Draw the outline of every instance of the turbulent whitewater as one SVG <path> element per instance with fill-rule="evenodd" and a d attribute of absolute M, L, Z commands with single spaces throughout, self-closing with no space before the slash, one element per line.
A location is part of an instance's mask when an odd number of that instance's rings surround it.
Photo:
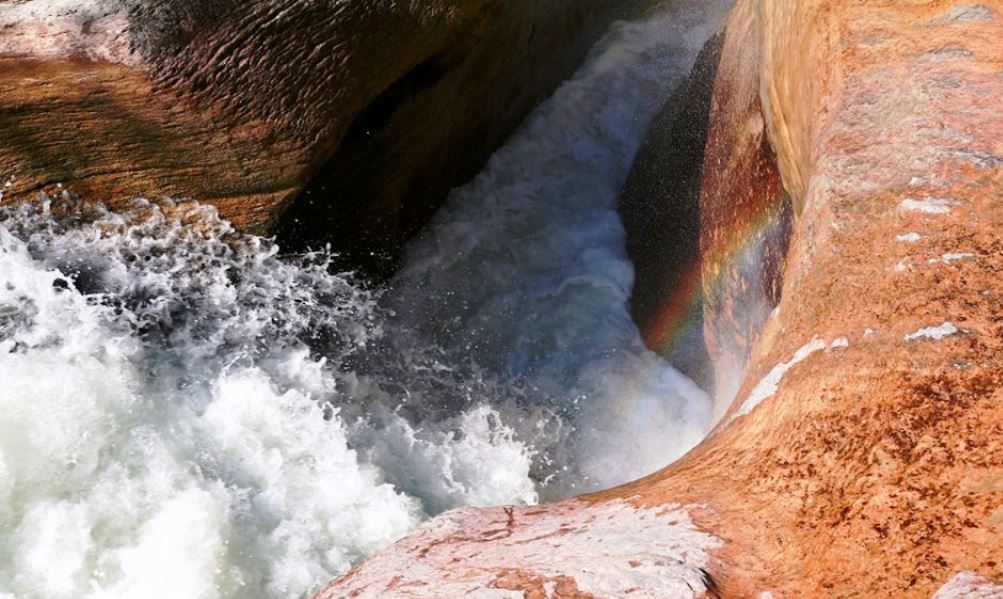
<path fill-rule="evenodd" d="M 411 245 L 405 266 L 387 289 L 373 290 L 334 270 L 326 253 L 286 257 L 268 240 L 240 235 L 207 208 L 138 201 L 131 212 L 112 214 L 67 196 L 0 212 L 0 597 L 23 599 L 174 597 L 181 599 L 302 597 L 436 513 L 464 505 L 530 504 L 624 482 L 669 463 L 700 440 L 710 423 L 707 395 L 643 346 L 626 308 L 633 275 L 614 205 L 634 152 L 652 116 L 688 68 L 722 10 L 695 2 L 637 23 L 616 25 L 571 80 L 539 108 L 474 181 L 455 192 L 425 234 Z"/>

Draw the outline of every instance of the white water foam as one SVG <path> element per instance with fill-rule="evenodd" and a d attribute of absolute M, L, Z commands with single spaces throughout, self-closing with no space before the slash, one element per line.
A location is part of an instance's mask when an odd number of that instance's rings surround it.
<path fill-rule="evenodd" d="M 0 472 L 0 590 L 20 598 L 107 597 L 299 597 L 395 539 L 429 515 L 455 506 L 535 502 L 530 450 L 503 425 L 497 411 L 485 405 L 465 407 L 440 420 L 408 421 L 397 412 L 403 400 L 379 378 L 361 376 L 345 364 L 382 332 L 373 296 L 328 271 L 320 257 L 282 262 L 268 242 L 233 235 L 205 209 L 196 217 L 214 228 L 206 235 L 151 207 L 143 205 L 130 215 L 84 214 L 70 206 L 65 217 L 27 207 L 6 210 L 0 230 Z M 391 450 L 406 444 L 407 474 L 422 479 L 418 486 L 394 478 L 402 473 L 379 469 L 363 454 Z"/>
<path fill-rule="evenodd" d="M 388 319 L 376 294 L 331 271 L 323 254 L 283 259 L 268 241 L 236 234 L 209 209 L 138 203 L 133 211 L 116 215 L 65 200 L 0 210 L 0 491 L 0 597 L 31 599 L 159 597 L 185 599 L 302 597 L 434 514 L 456 507 L 527 503 L 628 480 L 670 462 L 702 437 L 709 423 L 709 402 L 696 387 L 643 346 L 625 308 L 632 277 L 614 207 L 617 192 L 651 116 L 684 73 L 722 9 L 695 2 L 641 23 L 621 25 L 595 49 L 584 68 L 533 116 L 476 181 L 456 193 L 384 300 L 398 315 Z"/>

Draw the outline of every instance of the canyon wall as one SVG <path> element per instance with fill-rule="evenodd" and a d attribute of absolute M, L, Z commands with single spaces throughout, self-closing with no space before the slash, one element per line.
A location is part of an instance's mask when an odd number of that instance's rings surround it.
<path fill-rule="evenodd" d="M 32 199 L 38 190 L 54 191 L 59 183 L 82 197 L 120 207 L 136 196 L 190 199 L 212 204 L 240 228 L 255 233 L 276 233 L 292 248 L 329 243 L 354 256 L 352 263 L 383 274 L 403 241 L 424 224 L 451 188 L 473 175 L 533 106 L 570 73 L 607 24 L 635 4 L 611 0 L 504 0 L 384 2 L 104 0 L 69 3 L 50 0 L 27 0 L 0 5 L 0 167 L 7 200 Z"/>
<path fill-rule="evenodd" d="M 639 154 L 620 201 L 620 211 L 628 236 L 628 251 L 635 266 L 636 278 L 631 309 L 648 345 L 715 392 L 716 416 L 720 416 L 734 397 L 751 354 L 752 344 L 779 300 L 783 265 L 791 228 L 791 206 L 783 188 L 773 150 L 768 141 L 760 98 L 759 49 L 755 5 L 746 2 L 732 10 L 727 40 L 722 34 L 709 41 L 689 80 L 667 103 Z"/>
<path fill-rule="evenodd" d="M 738 0 L 727 21 L 714 89 L 699 198 L 701 266 L 707 339 L 716 376 L 735 379 L 735 401 L 721 409 L 722 420 L 701 447 L 661 472 L 620 488 L 551 506 L 456 512 L 435 520 L 333 584 L 318 597 L 436 597 L 475 590 L 489 597 L 990 597 L 1003 595 L 1003 349 L 1000 227 L 1003 222 L 1003 119 L 999 118 L 1003 81 L 1003 2 L 935 1 L 846 3 L 840 0 Z"/>

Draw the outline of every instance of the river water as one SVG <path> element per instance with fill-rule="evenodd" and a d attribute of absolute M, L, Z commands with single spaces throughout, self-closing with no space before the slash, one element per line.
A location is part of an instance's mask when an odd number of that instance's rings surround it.
<path fill-rule="evenodd" d="M 286 256 L 269 240 L 237 234 L 210 209 L 137 200 L 134 210 L 115 214 L 65 198 L 0 212 L 0 599 L 123 598 L 301 598 L 430 517 L 450 508 L 549 501 L 629 481 L 666 465 L 700 441 L 711 423 L 710 400 L 699 388 L 643 345 L 627 308 L 633 276 L 616 207 L 617 196 L 650 120 L 686 72 L 727 4 L 693 0 L 613 27 L 574 76 L 538 108 L 474 181 L 456 190 L 426 231 L 410 245 L 401 271 L 386 289 L 373 290 L 346 275 L 333 274 L 327 255 Z"/>

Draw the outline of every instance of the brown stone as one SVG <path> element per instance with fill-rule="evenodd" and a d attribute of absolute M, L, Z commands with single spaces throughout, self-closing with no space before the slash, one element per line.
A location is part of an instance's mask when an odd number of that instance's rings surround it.
<path fill-rule="evenodd" d="M 197 199 L 217 206 L 221 213 L 245 230 L 264 232 L 275 222 L 283 207 L 295 197 L 306 175 L 307 159 L 304 148 L 289 140 L 268 140 L 268 130 L 252 123 L 238 126 L 210 111 L 192 110 L 174 94 L 161 91 L 141 72 L 120 64 L 61 59 L 0 58 L 0 133 L 0 173 L 15 177 L 5 200 L 32 200 L 38 191 L 51 191 L 59 183 L 85 198 L 102 201 L 113 207 L 124 206 L 135 197 Z"/>
<path fill-rule="evenodd" d="M 249 232 L 271 233 L 284 221 L 283 240 L 289 244 L 331 242 L 341 249 L 392 252 L 426 221 L 451 188 L 473 175 L 533 106 L 568 75 L 608 22 L 635 3 L 610 0 L 558 0 L 542 3 L 531 0 L 427 0 L 416 2 L 270 2 L 237 0 L 82 2 L 75 8 L 42 0 L 0 5 L 0 174 L 16 177 L 5 199 L 33 199 L 35 192 L 62 183 L 82 197 L 118 206 L 138 196 L 190 199 L 217 205 L 222 215 Z M 296 206 L 286 221 L 281 218 L 290 205 Z"/>
<path fill-rule="evenodd" d="M 717 77 L 701 199 L 704 286 L 716 294 L 707 322 L 709 345 L 744 333 L 737 397 L 707 441 L 674 465 L 641 481 L 584 498 L 577 510 L 549 506 L 533 517 L 548 519 L 549 530 L 628 501 L 639 509 L 620 534 L 603 533 L 613 542 L 650 530 L 643 520 L 656 510 L 685 509 L 697 527 L 721 541 L 706 563 L 690 555 L 671 554 L 688 572 L 705 567 L 709 584 L 691 586 L 690 596 L 761 597 L 927 597 L 967 597 L 998 596 L 1003 569 L 1003 292 L 1001 285 L 1003 201 L 1003 3 L 946 1 L 848 2 L 841 0 L 739 0 L 730 16 Z M 471 515 L 463 535 L 453 538 L 417 533 L 333 584 L 323 597 L 337 597 L 345 588 L 375 592 L 383 578 L 420 572 L 426 590 L 360 596 L 432 597 L 436 588 L 455 577 L 495 576 L 471 551 L 484 556 L 507 550 L 506 581 L 524 580 L 524 590 L 534 590 L 542 566 L 530 559 L 535 548 L 556 547 L 545 537 L 511 549 L 488 532 L 497 524 L 486 514 L 482 525 Z M 777 178 L 790 198 L 792 230 L 773 242 L 756 241 L 754 223 L 784 206 Z M 421 555 L 423 548 L 465 560 L 422 562 L 385 573 L 378 569 L 395 555 Z M 742 247 L 751 240 L 762 248 L 790 246 L 779 260 L 771 250 L 742 265 L 717 248 Z M 779 308 L 750 327 L 735 316 L 764 297 Z M 650 581 L 622 596 L 664 597 L 665 580 Z M 599 544 L 580 548 L 589 555 L 599 565 L 609 558 Z M 570 566 L 558 574 L 582 583 L 582 571 Z M 735 376 L 728 361 L 715 363 Z"/>

